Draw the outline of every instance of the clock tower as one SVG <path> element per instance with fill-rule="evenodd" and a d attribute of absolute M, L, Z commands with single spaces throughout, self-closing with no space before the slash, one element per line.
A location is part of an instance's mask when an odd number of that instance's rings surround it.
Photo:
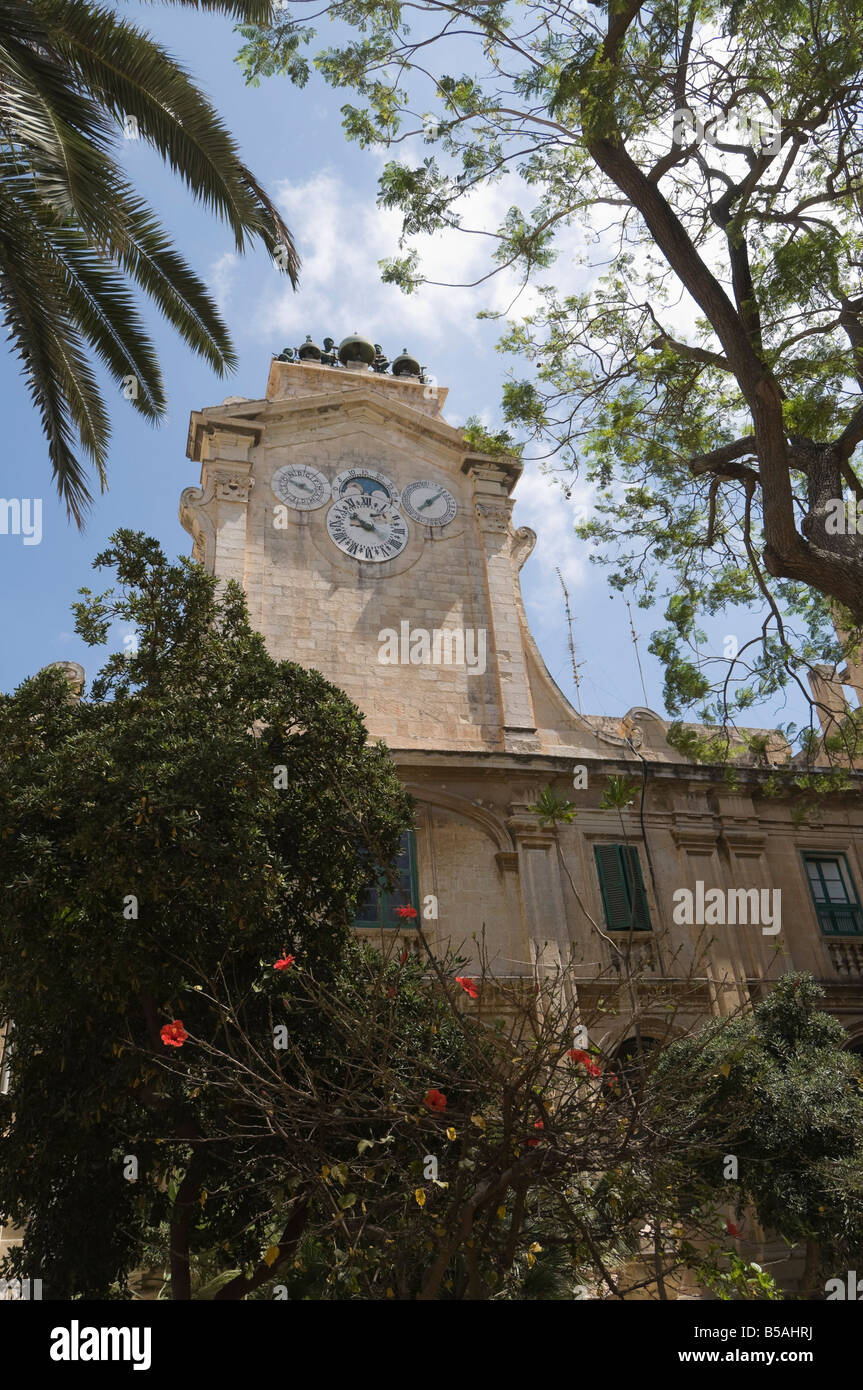
<path fill-rule="evenodd" d="M 336 352 L 310 344 L 273 360 L 262 400 L 234 398 L 192 414 L 187 452 L 200 466 L 200 485 L 184 489 L 179 513 L 199 561 L 220 578 L 241 583 L 251 618 L 274 657 L 317 669 L 360 707 L 371 737 L 384 740 L 416 805 L 415 829 L 404 836 L 398 892 L 371 891 L 355 925 L 377 943 L 419 945 L 398 910 L 410 902 L 438 956 L 451 947 L 469 960 L 462 973 L 481 980 L 476 1008 L 492 1017 L 507 1009 L 507 988 L 532 994 L 537 975 L 561 977 L 600 1021 L 596 1041 L 613 1054 L 633 1026 L 620 986 L 621 951 L 656 989 L 681 990 L 681 1006 L 688 1019 L 732 1013 L 788 968 L 810 971 L 829 987 L 829 1004 L 863 1046 L 860 982 L 863 977 L 863 870 L 855 792 L 834 796 L 815 826 L 794 825 L 789 803 L 759 794 L 768 776 L 741 744 L 738 786 L 731 788 L 722 770 L 692 764 L 667 741 L 668 723 L 650 709 L 634 706 L 625 716 L 583 715 L 569 704 L 543 664 L 525 619 L 518 575 L 537 538 L 512 523 L 513 494 L 523 467 L 515 456 L 480 453 L 442 415 L 446 395 L 406 353 L 389 365 L 381 352 L 354 337 Z M 781 948 L 758 928 L 715 930 L 678 920 L 673 908 L 683 890 L 695 900 L 705 888 L 757 898 L 783 887 L 800 910 L 785 915 Z M 660 1003 L 640 1021 L 641 1035 L 661 1037 L 668 1018 Z M 844 903 L 841 936 L 825 896 L 828 879 Z M 550 795 L 570 809 L 550 819 L 540 802 Z M 779 764 L 789 751 L 770 745 Z"/>
<path fill-rule="evenodd" d="M 201 467 L 201 485 L 183 491 L 180 518 L 194 539 L 194 556 L 219 577 L 242 583 L 251 616 L 273 656 L 314 667 L 346 691 L 363 712 L 371 735 L 395 749 L 457 750 L 494 753 L 542 751 L 532 679 L 550 682 L 526 630 L 517 572 L 535 544 L 534 532 L 511 526 L 512 493 L 523 466 L 517 457 L 477 454 L 441 414 L 447 391 L 424 379 L 417 362 L 405 353 L 393 363 L 393 374 L 381 371 L 370 344 L 353 337 L 342 344 L 341 361 L 307 343 L 292 360 L 273 359 L 263 400 L 233 399 L 192 414 L 187 452 Z"/>

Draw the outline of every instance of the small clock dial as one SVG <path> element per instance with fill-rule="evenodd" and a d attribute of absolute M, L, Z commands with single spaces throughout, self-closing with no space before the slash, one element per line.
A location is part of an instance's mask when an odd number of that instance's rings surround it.
<path fill-rule="evenodd" d="M 371 469 L 354 468 L 345 470 L 337 475 L 332 484 L 332 497 L 337 500 L 348 495 L 374 498 L 381 508 L 388 504 L 399 504 L 399 495 L 397 487 L 385 474 Z"/>
<path fill-rule="evenodd" d="M 455 499 L 447 489 L 431 481 L 423 480 L 409 483 L 402 492 L 401 504 L 407 515 L 420 524 L 441 527 L 448 525 L 455 517 L 458 509 Z"/>
<path fill-rule="evenodd" d="M 327 514 L 327 530 L 334 543 L 346 554 L 360 561 L 379 563 L 395 557 L 406 547 L 409 536 L 407 524 L 396 507 L 388 502 L 382 505 L 378 496 L 347 494 L 334 503 Z"/>
<path fill-rule="evenodd" d="M 271 484 L 273 492 L 282 502 L 295 509 L 302 510 L 314 510 L 326 504 L 331 498 L 331 486 L 325 475 L 318 470 L 306 464 L 290 464 L 281 467 L 274 473 Z"/>

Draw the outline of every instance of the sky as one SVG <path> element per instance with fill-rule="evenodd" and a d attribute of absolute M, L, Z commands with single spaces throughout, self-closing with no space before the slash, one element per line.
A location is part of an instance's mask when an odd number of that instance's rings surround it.
<path fill-rule="evenodd" d="M 16 358 L 0 352 L 0 381 L 5 441 L 0 468 L 0 497 L 42 500 L 42 542 L 26 545 L 23 536 L 0 535 L 0 689 L 8 690 L 52 660 L 78 660 L 92 679 L 104 655 L 85 646 L 74 632 L 70 608 L 80 587 L 107 588 L 107 575 L 93 572 L 92 560 L 118 526 L 134 527 L 156 537 L 170 556 L 190 553 L 191 540 L 176 519 L 180 492 L 199 481 L 199 467 L 185 457 L 189 413 L 232 396 L 263 397 L 271 355 L 310 336 L 318 343 L 356 331 L 382 346 L 391 359 L 406 346 L 450 393 L 443 414 L 455 426 L 475 414 L 490 428 L 499 428 L 502 384 L 519 363 L 494 350 L 501 326 L 475 318 L 480 308 L 504 308 L 513 290 L 505 281 L 466 291 L 425 286 L 411 297 L 381 282 L 378 261 L 397 252 L 400 217 L 375 205 L 382 152 L 360 150 L 344 138 L 339 108 L 345 99 L 314 76 L 302 91 L 282 79 L 263 80 L 258 89 L 246 87 L 235 59 L 241 40 L 228 20 L 195 12 L 142 5 L 139 20 L 181 61 L 213 100 L 255 174 L 276 200 L 294 234 L 304 264 L 297 294 L 261 245 L 238 257 L 229 230 L 199 207 L 141 140 L 124 140 L 125 167 L 219 302 L 239 356 L 238 371 L 223 380 L 184 346 L 142 298 L 141 306 L 155 342 L 169 390 L 169 418 L 156 430 L 137 416 L 114 383 L 106 380 L 113 425 L 107 492 L 97 496 L 83 533 L 68 521 L 54 491 L 45 443 Z M 578 484 L 569 499 L 529 461 L 516 491 L 515 526 L 531 526 L 539 539 L 520 576 L 531 628 L 551 674 L 572 700 L 575 694 L 558 566 L 569 588 L 584 713 L 617 715 L 644 703 L 664 714 L 661 671 L 647 650 L 650 630 L 662 625 L 660 609 L 647 614 L 632 606 L 646 691 L 642 687 L 624 600 L 608 590 L 603 569 L 590 563 L 590 545 L 574 536 L 573 524 L 590 497 Z M 470 280 L 484 269 L 484 240 L 447 232 L 422 244 L 423 267 L 430 278 Z M 471 209 L 473 224 L 496 228 L 511 200 L 506 185 L 479 192 Z M 565 243 L 555 273 L 576 288 L 580 284 L 573 243 Z M 740 646 L 759 630 L 757 613 L 732 624 Z M 720 656 L 728 624 L 718 620 L 710 630 L 709 653 Z M 122 650 L 124 632 L 117 628 L 109 642 Z"/>

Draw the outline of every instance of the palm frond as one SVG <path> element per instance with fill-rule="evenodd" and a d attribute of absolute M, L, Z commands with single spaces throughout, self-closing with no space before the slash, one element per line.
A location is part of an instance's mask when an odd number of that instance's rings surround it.
<path fill-rule="evenodd" d="M 110 422 L 86 352 L 94 352 L 117 381 L 133 375 L 138 388 L 130 403 L 151 421 L 165 413 L 165 392 L 159 364 L 127 283 L 138 286 L 157 306 L 173 329 L 221 375 L 237 363 L 226 327 L 207 288 L 177 250 L 154 213 L 123 176 L 115 159 L 123 119 L 134 115 L 141 134 L 203 205 L 231 227 L 238 250 L 259 238 L 272 254 L 278 244 L 288 253 L 285 266 L 295 287 L 300 261 L 290 233 L 275 205 L 243 162 L 231 134 L 184 68 L 144 32 L 103 5 L 81 0 L 0 0 L 0 306 L 43 425 L 58 490 L 79 526 L 91 498 L 75 443 L 84 448 L 104 488 Z M 219 13 L 247 23 L 267 23 L 273 12 L 266 1 L 172 0 L 186 7 Z"/>

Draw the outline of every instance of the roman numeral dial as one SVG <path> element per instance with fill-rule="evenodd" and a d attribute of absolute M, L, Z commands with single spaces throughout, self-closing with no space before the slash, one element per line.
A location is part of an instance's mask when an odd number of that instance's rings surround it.
<path fill-rule="evenodd" d="M 346 495 L 334 504 L 327 513 L 326 526 L 331 539 L 344 553 L 359 561 L 370 563 L 379 563 L 393 558 L 401 553 L 409 538 L 407 524 L 395 505 L 383 502 L 379 496 L 357 495 Z"/>

